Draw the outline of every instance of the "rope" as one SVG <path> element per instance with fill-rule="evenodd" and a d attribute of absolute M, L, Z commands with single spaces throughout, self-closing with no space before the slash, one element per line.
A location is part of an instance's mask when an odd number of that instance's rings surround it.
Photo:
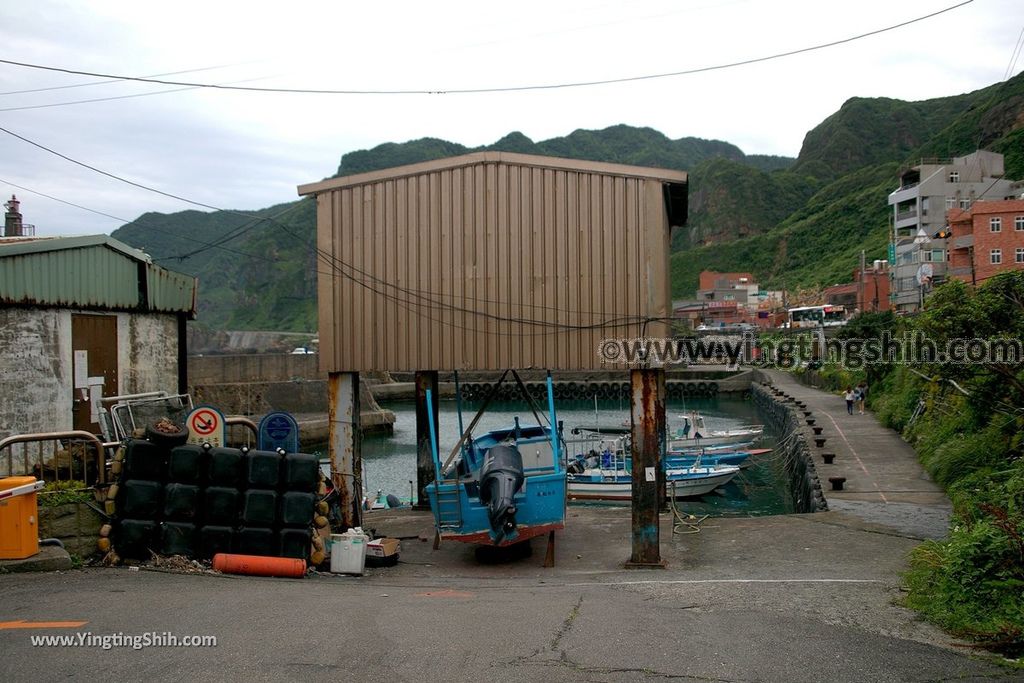
<path fill-rule="evenodd" d="M 675 486 L 675 482 L 670 482 L 672 490 L 669 500 L 670 509 L 675 519 L 672 530 L 673 535 L 678 534 L 692 534 L 701 532 L 701 524 L 711 516 L 706 514 L 698 518 L 693 515 L 688 515 L 684 516 L 679 511 L 676 505 Z"/>

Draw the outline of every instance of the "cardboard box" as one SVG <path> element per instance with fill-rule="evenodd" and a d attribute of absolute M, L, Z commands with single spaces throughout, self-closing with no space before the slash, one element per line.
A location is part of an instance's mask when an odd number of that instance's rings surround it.
<path fill-rule="evenodd" d="M 382 538 L 366 543 L 366 562 L 367 566 L 375 567 L 394 566 L 398 561 L 400 549 L 400 544 L 398 539 L 390 538 Z"/>
<path fill-rule="evenodd" d="M 398 539 L 390 538 L 381 538 L 367 543 L 367 557 L 385 558 L 396 555 L 400 552 L 400 543 Z"/>

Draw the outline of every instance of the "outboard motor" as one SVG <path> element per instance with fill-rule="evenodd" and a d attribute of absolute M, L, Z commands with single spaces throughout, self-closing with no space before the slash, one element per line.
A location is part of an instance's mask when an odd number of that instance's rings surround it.
<path fill-rule="evenodd" d="M 486 453 L 479 477 L 479 500 L 488 507 L 489 521 L 499 543 L 516 528 L 514 495 L 522 488 L 524 480 L 522 457 L 519 451 L 513 446 L 497 445 L 490 448 Z"/>

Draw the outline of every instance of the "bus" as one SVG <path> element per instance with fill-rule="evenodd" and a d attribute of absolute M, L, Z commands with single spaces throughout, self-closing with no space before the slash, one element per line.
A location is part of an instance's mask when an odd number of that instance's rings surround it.
<path fill-rule="evenodd" d="M 795 328 L 835 327 L 846 324 L 846 314 L 844 306 L 832 305 L 818 305 L 792 308 L 788 310 L 788 328 Z"/>

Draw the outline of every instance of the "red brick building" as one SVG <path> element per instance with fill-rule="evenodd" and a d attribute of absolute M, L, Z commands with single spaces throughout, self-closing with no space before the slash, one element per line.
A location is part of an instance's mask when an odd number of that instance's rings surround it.
<path fill-rule="evenodd" d="M 872 312 L 885 311 L 891 309 L 890 294 L 890 281 L 888 265 L 883 261 L 879 261 L 872 267 L 866 268 L 862 276 L 860 268 L 853 270 L 853 280 L 848 283 L 836 285 L 822 290 L 825 304 L 843 306 L 849 315 L 861 312 Z"/>
<path fill-rule="evenodd" d="M 949 260 L 949 276 L 974 284 L 978 284 L 1000 272 L 1017 269 L 1024 269 L 1024 199 L 994 201 L 977 201 L 967 210 L 949 210 L 948 218 L 952 236 Z"/>
<path fill-rule="evenodd" d="M 729 273 L 704 270 L 699 274 L 699 290 L 710 290 L 732 288 L 740 285 L 745 286 L 756 281 L 752 273 L 740 272 Z"/>

